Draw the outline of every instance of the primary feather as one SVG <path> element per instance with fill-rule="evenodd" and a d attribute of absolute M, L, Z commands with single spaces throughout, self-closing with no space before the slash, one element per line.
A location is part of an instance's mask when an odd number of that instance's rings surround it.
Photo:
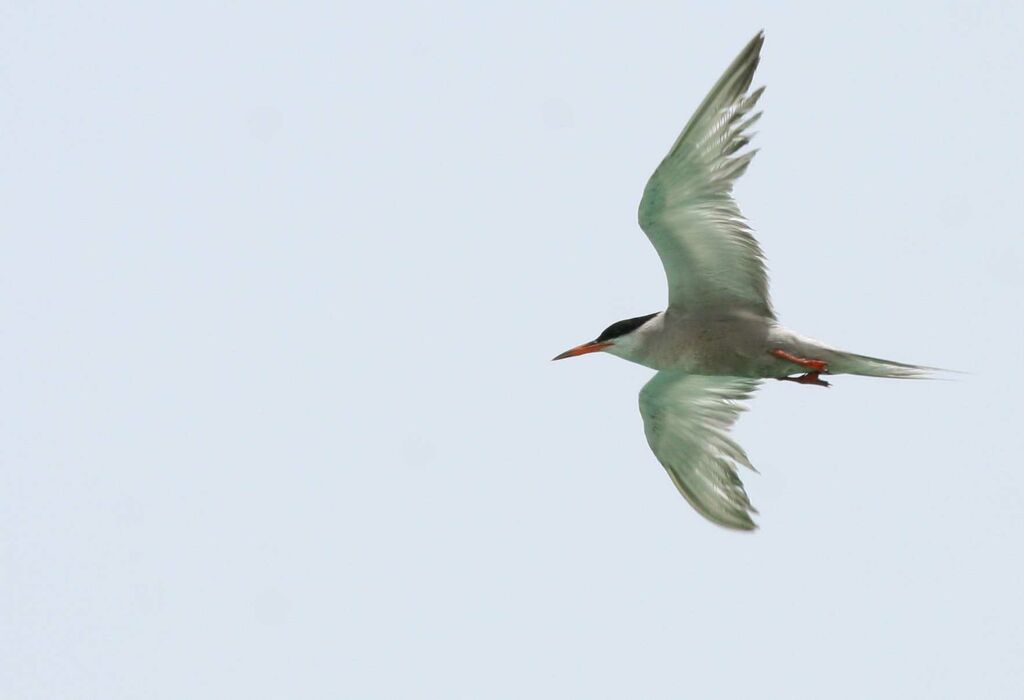
<path fill-rule="evenodd" d="M 743 409 L 738 402 L 748 399 L 760 383 L 755 379 L 691 375 L 670 371 L 662 371 L 655 375 L 640 392 L 639 403 L 646 437 L 650 447 L 681 493 L 700 514 L 713 522 L 732 529 L 749 530 L 757 528 L 750 516 L 756 511 L 751 505 L 737 473 L 738 464 L 754 469 L 743 450 L 727 433 Z"/>
<path fill-rule="evenodd" d="M 761 250 L 731 194 L 734 181 L 743 173 L 757 151 L 743 150 L 749 141 L 748 129 L 760 116 L 760 112 L 749 116 L 764 88 L 748 93 L 764 38 L 762 32 L 753 38 L 725 72 L 697 110 L 647 184 L 639 208 L 639 222 L 660 256 L 669 282 L 669 307 L 687 313 L 745 310 L 774 319 L 769 297 L 767 275 Z"/>

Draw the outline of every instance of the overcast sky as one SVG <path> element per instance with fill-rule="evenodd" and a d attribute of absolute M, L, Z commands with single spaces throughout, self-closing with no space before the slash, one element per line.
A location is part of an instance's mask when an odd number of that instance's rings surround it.
<path fill-rule="evenodd" d="M 51 698 L 1020 698 L 1024 693 L 1024 379 L 1024 239 L 1021 222 L 1024 4 L 1011 2 L 917 3 L 573 3 L 487 3 L 6 3 L 0 23 L 0 362 L 0 697 Z M 952 382 L 904 382 L 839 376 L 830 390 L 771 381 L 756 397 L 735 432 L 761 473 L 742 474 L 762 528 L 752 535 L 715 528 L 687 506 L 647 448 L 635 401 L 651 371 L 605 355 L 552 364 L 549 358 L 620 319 L 661 310 L 667 297 L 659 261 L 635 222 L 643 185 L 697 104 L 741 47 L 762 27 L 767 37 L 756 84 L 767 84 L 756 159 L 735 192 L 768 254 L 775 304 L 786 326 L 852 351 L 972 372 Z"/>

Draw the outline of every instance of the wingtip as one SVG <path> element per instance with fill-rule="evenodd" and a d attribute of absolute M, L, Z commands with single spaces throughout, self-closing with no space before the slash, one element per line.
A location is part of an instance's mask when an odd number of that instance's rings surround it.
<path fill-rule="evenodd" d="M 728 526 L 728 529 L 732 529 L 733 531 L 753 533 L 760 529 L 759 525 L 751 519 L 749 518 L 735 525 Z M 754 511 L 755 515 L 756 511 Z"/>

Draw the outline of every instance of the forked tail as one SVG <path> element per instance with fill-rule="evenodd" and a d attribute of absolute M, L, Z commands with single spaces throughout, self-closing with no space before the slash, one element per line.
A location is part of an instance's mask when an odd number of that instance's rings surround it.
<path fill-rule="evenodd" d="M 910 364 L 835 350 L 830 350 L 831 357 L 827 360 L 830 374 L 850 374 L 867 376 L 893 378 L 916 379 L 934 378 L 934 373 L 947 371 L 937 368 Z"/>

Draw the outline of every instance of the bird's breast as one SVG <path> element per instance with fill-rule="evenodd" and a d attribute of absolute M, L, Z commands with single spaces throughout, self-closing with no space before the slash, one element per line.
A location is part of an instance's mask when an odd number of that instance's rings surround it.
<path fill-rule="evenodd" d="M 767 352 L 768 322 L 759 318 L 734 317 L 714 318 L 691 317 L 673 318 L 669 317 L 658 331 L 648 337 L 644 364 L 657 370 L 673 370 L 694 374 L 750 377 L 763 376 L 765 363 L 771 359 Z"/>

